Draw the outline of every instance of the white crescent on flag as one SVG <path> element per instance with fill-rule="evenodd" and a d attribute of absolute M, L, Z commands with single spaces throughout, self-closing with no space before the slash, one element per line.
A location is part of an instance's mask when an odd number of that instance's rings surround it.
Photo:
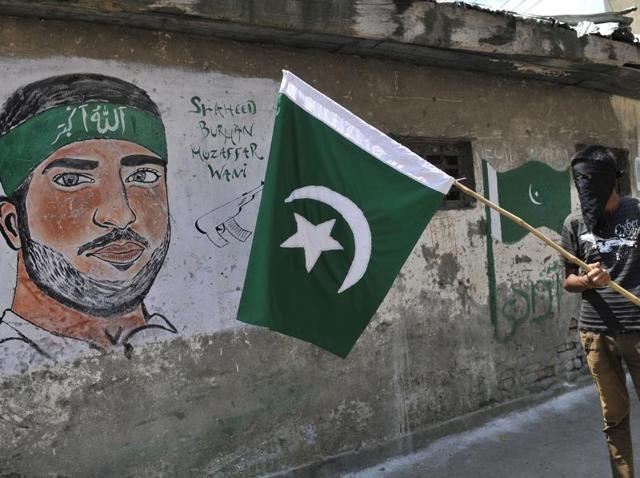
<path fill-rule="evenodd" d="M 312 185 L 295 189 L 285 200 L 285 204 L 301 199 L 310 199 L 319 201 L 330 206 L 340 214 L 350 227 L 354 237 L 355 249 L 354 258 L 347 274 L 337 293 L 342 293 L 357 283 L 366 273 L 371 255 L 372 245 L 372 234 L 367 220 L 361 209 L 352 201 L 346 197 L 324 186 L 316 186 Z"/>

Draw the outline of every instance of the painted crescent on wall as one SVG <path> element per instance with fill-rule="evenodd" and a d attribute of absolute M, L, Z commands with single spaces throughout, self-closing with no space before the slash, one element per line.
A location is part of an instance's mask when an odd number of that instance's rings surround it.
<path fill-rule="evenodd" d="M 536 205 L 543 205 L 543 202 L 538 201 L 536 198 L 539 198 L 540 194 L 537 190 L 532 190 L 533 186 L 531 183 L 529 186 L 529 197 L 531 202 Z"/>

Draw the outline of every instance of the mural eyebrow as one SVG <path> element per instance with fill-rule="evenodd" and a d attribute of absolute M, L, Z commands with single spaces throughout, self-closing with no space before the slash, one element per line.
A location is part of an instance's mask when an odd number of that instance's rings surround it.
<path fill-rule="evenodd" d="M 166 162 L 158 157 L 147 155 L 129 155 L 121 158 L 120 162 L 122 166 L 138 166 L 146 164 L 153 164 L 161 166 L 166 166 Z"/>
<path fill-rule="evenodd" d="M 53 161 L 45 167 L 42 174 L 44 174 L 50 169 L 59 167 L 62 168 L 66 168 L 82 170 L 91 170 L 96 169 L 99 165 L 98 161 L 84 159 L 74 158 L 60 158 Z"/>

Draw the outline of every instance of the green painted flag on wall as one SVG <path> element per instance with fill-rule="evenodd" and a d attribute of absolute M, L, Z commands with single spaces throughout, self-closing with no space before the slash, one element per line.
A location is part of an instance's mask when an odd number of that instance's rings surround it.
<path fill-rule="evenodd" d="M 285 72 L 279 94 L 269 161 L 238 317 L 240 321 L 265 327 L 305 340 L 342 357 L 346 357 L 386 295 L 400 269 L 453 182 L 452 178 L 374 128 L 288 72 Z"/>
<path fill-rule="evenodd" d="M 570 188 L 570 179 L 569 170 L 558 171 L 539 161 L 530 161 L 519 167 L 502 173 L 498 172 L 487 162 L 483 160 L 483 173 L 485 189 L 485 194 L 490 200 L 518 216 L 534 227 L 545 226 L 561 234 L 564 219 L 571 211 Z M 492 236 L 497 240 L 507 243 L 514 243 L 523 238 L 527 233 L 525 229 L 491 209 L 490 216 Z"/>

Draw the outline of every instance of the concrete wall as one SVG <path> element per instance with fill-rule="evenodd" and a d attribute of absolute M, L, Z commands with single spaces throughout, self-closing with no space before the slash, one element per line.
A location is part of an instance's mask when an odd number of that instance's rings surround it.
<path fill-rule="evenodd" d="M 489 263 L 487 256 L 487 223 L 483 207 L 439 212 L 429 225 L 372 322 L 348 358 L 343 361 L 303 342 L 234 322 L 250 244 L 227 237 L 229 244 L 220 248 L 193 227 L 197 218 L 259 185 L 266 159 L 280 69 L 289 69 L 383 131 L 398 135 L 466 139 L 472 143 L 477 190 L 482 190 L 482 158 L 503 172 L 535 159 L 564 170 L 577 143 L 598 142 L 630 150 L 631 159 L 638 153 L 638 102 L 583 89 L 348 56 L 101 25 L 0 18 L 0 97 L 27 82 L 63 73 L 107 73 L 142 86 L 158 104 L 165 120 L 169 146 L 168 189 L 173 235 L 167 259 L 146 301 L 149 310 L 166 316 L 180 333 L 151 340 L 127 358 L 118 347 L 101 354 L 72 347 L 61 351 L 55 364 L 14 360 L 5 353 L 0 381 L 0 471 L 31 476 L 57 475 L 68 476 L 251 476 L 296 468 L 344 455 L 346 462 L 404 452 L 425 443 L 428 431 L 448 420 L 575 380 L 583 371 L 575 331 L 576 299 L 560 288 L 562 270 L 556 255 L 529 236 L 512 246 L 494 242 L 497 316 L 490 313 Z M 236 167 L 234 160 L 202 160 L 192 153 L 194 146 L 225 147 L 224 138 L 203 137 L 192 99 L 195 95 L 210 104 L 256 105 L 255 113 L 220 124 L 254 129 L 238 141 L 243 145 L 256 144 L 256 156 L 247 160 L 246 172 L 228 180 L 211 173 L 221 166 Z M 7 308 L 13 297 L 16 252 L 0 246 L 1 298 Z M 249 228 L 256 215 L 248 211 L 241 223 Z"/>

